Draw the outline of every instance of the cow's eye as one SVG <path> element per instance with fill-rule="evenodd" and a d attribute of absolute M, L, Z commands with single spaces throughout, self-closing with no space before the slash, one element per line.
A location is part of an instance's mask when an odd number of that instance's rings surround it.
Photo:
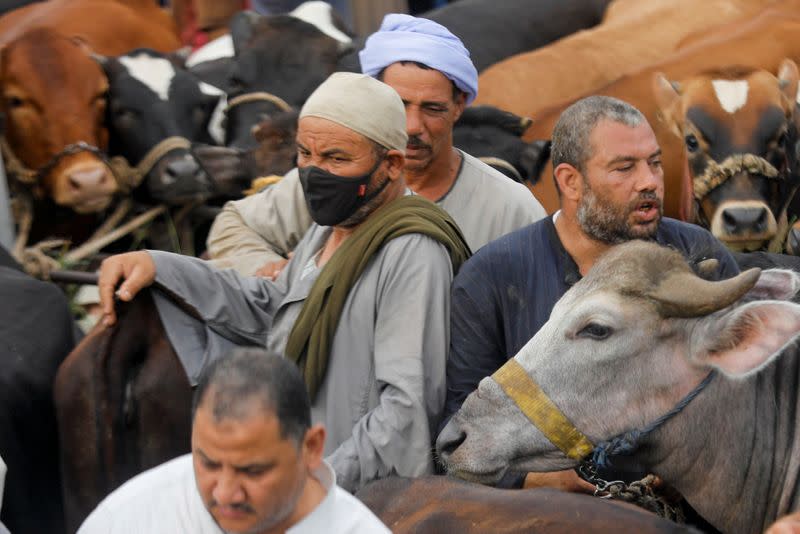
<path fill-rule="evenodd" d="M 699 142 L 694 134 L 688 134 L 685 138 L 685 142 L 688 152 L 696 152 L 699 147 Z"/>
<path fill-rule="evenodd" d="M 610 327 L 596 323 L 590 323 L 585 326 L 577 333 L 577 337 L 590 338 L 588 339 L 601 340 L 606 339 L 612 333 L 612 329 Z"/>
<path fill-rule="evenodd" d="M 137 113 L 133 110 L 125 108 L 119 108 L 114 111 L 114 118 L 116 121 L 131 122 L 135 121 L 138 117 Z"/>
<path fill-rule="evenodd" d="M 21 107 L 24 105 L 24 101 L 20 97 L 14 96 L 7 96 L 6 99 L 6 104 L 8 108 L 12 109 Z"/>
<path fill-rule="evenodd" d="M 228 79 L 228 96 L 237 96 L 244 93 L 244 82 L 239 78 L 235 76 Z"/>

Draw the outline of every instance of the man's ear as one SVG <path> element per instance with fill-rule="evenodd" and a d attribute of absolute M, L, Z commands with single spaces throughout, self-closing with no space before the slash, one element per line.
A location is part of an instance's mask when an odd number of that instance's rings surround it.
<path fill-rule="evenodd" d="M 312 470 L 317 468 L 322 463 L 326 433 L 324 426 L 320 424 L 316 424 L 311 426 L 306 432 L 302 446 L 308 468 Z"/>
<path fill-rule="evenodd" d="M 758 371 L 777 357 L 800 336 L 800 305 L 779 301 L 757 301 L 720 313 L 716 313 L 699 320 L 699 324 L 692 329 L 691 351 L 690 358 L 694 363 L 713 368 L 733 377 L 743 377 Z"/>
<path fill-rule="evenodd" d="M 567 163 L 560 163 L 553 171 L 555 179 L 561 192 L 563 198 L 578 202 L 583 193 L 583 177 L 579 170 Z"/>
<path fill-rule="evenodd" d="M 467 95 L 463 91 L 459 91 L 458 95 L 455 100 L 455 114 L 454 123 L 458 121 L 463 113 L 466 106 L 466 99 Z"/>
<path fill-rule="evenodd" d="M 401 151 L 392 149 L 386 153 L 385 159 L 387 166 L 388 177 L 393 181 L 398 179 L 402 174 L 405 163 L 405 156 Z"/>

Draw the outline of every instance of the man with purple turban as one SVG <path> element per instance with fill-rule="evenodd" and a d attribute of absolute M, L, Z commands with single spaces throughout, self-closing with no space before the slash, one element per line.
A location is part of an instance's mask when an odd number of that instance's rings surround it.
<path fill-rule="evenodd" d="M 426 19 L 400 14 L 388 14 L 378 32 L 370 36 L 359 56 L 363 72 L 384 82 L 399 94 L 405 107 L 407 135 L 405 173 L 406 183 L 413 192 L 433 201 L 450 214 L 460 227 L 473 252 L 490 241 L 544 217 L 545 211 L 524 185 L 512 181 L 498 171 L 453 146 L 453 127 L 463 111 L 476 97 L 478 89 L 478 74 L 463 43 L 442 25 Z M 226 204 L 212 227 L 208 241 L 209 253 L 223 266 L 232 267 L 245 274 L 257 274 L 274 278 L 281 270 L 289 254 L 312 223 L 296 170 L 292 170 L 276 185 L 256 195 Z"/>

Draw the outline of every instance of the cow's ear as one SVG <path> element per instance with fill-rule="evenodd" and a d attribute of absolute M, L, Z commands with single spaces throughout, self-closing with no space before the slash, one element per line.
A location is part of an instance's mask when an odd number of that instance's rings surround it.
<path fill-rule="evenodd" d="M 519 164 L 523 171 L 523 178 L 533 184 L 538 182 L 540 175 L 550 158 L 551 141 L 547 140 L 537 140 L 526 144 L 520 153 Z"/>
<path fill-rule="evenodd" d="M 798 83 L 798 68 L 794 61 L 790 59 L 784 59 L 781 63 L 778 72 L 778 80 L 781 91 L 787 99 L 787 110 L 789 114 L 793 113 L 797 99 Z"/>
<path fill-rule="evenodd" d="M 670 82 L 661 72 L 654 74 L 653 79 L 652 87 L 655 99 L 666 124 L 675 135 L 682 137 L 679 126 L 680 120 L 678 116 L 680 99 L 679 86 L 675 83 Z"/>
<path fill-rule="evenodd" d="M 743 298 L 748 301 L 751 300 L 789 300 L 794 298 L 800 290 L 800 273 L 787 269 L 779 269 L 775 268 L 762 271 L 756 283 Z"/>
<path fill-rule="evenodd" d="M 800 337 L 800 305 L 788 302 L 770 300 L 753 302 L 699 319 L 697 324 L 692 328 L 691 355 L 693 362 L 719 370 L 730 376 L 741 377 L 760 370 Z"/>
<path fill-rule="evenodd" d="M 230 32 L 234 48 L 234 52 L 237 56 L 254 34 L 254 29 L 258 22 L 264 19 L 264 16 L 252 11 L 240 11 L 233 16 L 230 23 Z"/>

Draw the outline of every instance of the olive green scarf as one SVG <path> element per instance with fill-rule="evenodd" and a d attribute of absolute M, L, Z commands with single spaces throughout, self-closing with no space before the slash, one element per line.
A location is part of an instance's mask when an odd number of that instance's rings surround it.
<path fill-rule="evenodd" d="M 400 198 L 381 208 L 369 217 L 343 242 L 324 267 L 315 281 L 289 336 L 285 355 L 299 365 L 310 395 L 313 401 L 326 373 L 330 348 L 344 304 L 351 289 L 373 257 L 388 240 L 407 234 L 416 233 L 428 236 L 438 241 L 448 249 L 455 273 L 471 253 L 455 221 L 442 209 L 422 197 L 410 195 Z"/>

